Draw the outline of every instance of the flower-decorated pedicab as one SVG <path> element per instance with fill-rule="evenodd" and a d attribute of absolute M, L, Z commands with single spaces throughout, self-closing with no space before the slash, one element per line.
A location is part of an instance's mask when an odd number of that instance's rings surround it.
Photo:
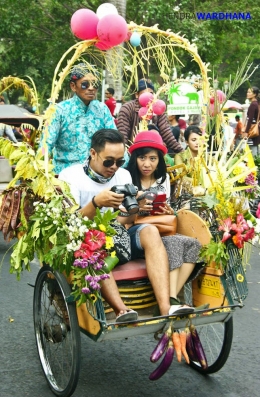
<path fill-rule="evenodd" d="M 19 276 L 24 269 L 30 270 L 30 263 L 36 254 L 41 264 L 34 288 L 34 323 L 37 347 L 44 374 L 51 389 L 55 395 L 65 397 L 71 396 L 77 385 L 80 369 L 80 332 L 97 342 L 153 333 L 156 340 L 155 349 L 151 354 L 151 361 L 155 363 L 156 370 L 149 376 L 151 381 L 161 377 L 170 366 L 175 348 L 178 360 L 183 356 L 188 364 L 203 374 L 213 373 L 221 369 L 229 356 L 233 334 L 232 316 L 235 308 L 242 307 L 248 292 L 244 267 L 242 261 L 246 243 L 252 239 L 255 233 L 256 219 L 251 215 L 251 224 L 244 219 L 251 212 L 243 206 L 244 201 L 236 191 L 244 191 L 241 186 L 235 190 L 236 182 L 253 171 L 248 168 L 235 175 L 233 170 L 248 154 L 240 156 L 239 160 L 233 156 L 224 162 L 225 154 L 220 150 L 214 160 L 210 151 L 206 162 L 204 155 L 206 138 L 202 140 L 201 150 L 196 169 L 202 168 L 205 177 L 201 183 L 210 193 L 204 197 L 190 197 L 188 206 L 182 207 L 181 198 L 174 205 L 177 212 L 177 232 L 198 239 L 202 245 L 202 258 L 205 262 L 205 269 L 195 280 L 187 283 L 184 289 L 184 299 L 198 309 L 194 313 L 163 316 L 152 316 L 157 303 L 147 275 L 144 258 L 114 267 L 117 261 L 113 239 L 116 233 L 113 223 L 117 214 L 109 211 L 102 214 L 98 209 L 94 219 L 90 220 L 81 216 L 66 183 L 56 179 L 48 158 L 47 146 L 43 144 L 43 150 L 36 152 L 24 143 L 15 145 L 1 138 L 0 151 L 12 164 L 16 164 L 16 175 L 1 197 L 1 220 L 0 226 L 5 238 L 18 237 L 11 256 L 11 271 Z M 50 105 L 45 115 L 45 137 L 48 133 L 48 124 L 52 116 L 61 86 L 74 63 L 81 57 L 99 57 L 110 67 L 113 54 L 127 52 L 133 66 L 131 78 L 137 78 L 135 67 L 139 66 L 144 71 L 143 59 L 150 53 L 159 63 L 161 75 L 167 82 L 172 65 L 166 52 L 167 47 L 173 62 L 175 48 L 179 47 L 188 51 L 200 67 L 202 78 L 203 101 L 202 110 L 202 125 L 206 127 L 209 101 L 209 84 L 207 76 L 207 66 L 201 61 L 195 45 L 191 45 L 188 40 L 169 31 L 160 31 L 157 26 L 150 28 L 131 23 L 127 28 L 125 38 L 143 36 L 147 45 L 137 50 L 140 40 L 125 43 L 126 47 L 112 47 L 122 42 L 106 43 L 106 35 L 87 37 L 78 36 L 84 40 L 74 45 L 63 57 L 55 70 Z M 138 312 L 138 321 L 117 322 L 113 311 L 100 295 L 100 281 L 108 277 L 111 268 L 124 304 Z M 172 183 L 185 176 L 185 172 L 176 175 L 174 167 L 169 169 Z M 60 73 L 60 67 L 65 58 L 67 63 Z M 100 30 L 108 28 L 103 19 Z M 67 60 L 70 51 L 74 51 L 72 58 Z M 143 124 L 149 111 L 143 114 Z M 110 47 L 111 53 L 103 52 Z M 115 13 L 107 19 L 115 18 Z M 194 181 L 199 179 L 194 173 Z M 216 174 L 212 178 L 213 168 Z"/>

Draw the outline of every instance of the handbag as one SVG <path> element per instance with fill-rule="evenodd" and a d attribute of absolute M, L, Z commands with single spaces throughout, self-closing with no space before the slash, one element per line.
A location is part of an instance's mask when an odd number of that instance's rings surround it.
<path fill-rule="evenodd" d="M 255 138 L 259 136 L 259 120 L 260 112 L 260 108 L 258 108 L 258 115 L 257 119 L 256 124 L 251 124 L 250 128 L 248 132 L 248 138 Z"/>
<path fill-rule="evenodd" d="M 116 234 L 111 238 L 113 238 L 114 246 L 114 250 L 116 251 L 116 255 L 119 260 L 119 264 L 123 264 L 126 263 L 131 260 L 131 243 L 130 236 L 126 228 L 118 222 L 116 222 L 111 224 L 111 225 L 116 232 Z"/>
<path fill-rule="evenodd" d="M 248 138 L 255 138 L 259 136 L 259 127 L 258 123 L 256 124 L 252 124 L 248 132 Z"/>
<path fill-rule="evenodd" d="M 145 216 L 137 216 L 137 217 L 134 223 L 137 225 L 142 224 L 150 224 L 156 226 L 161 236 L 167 236 L 176 234 L 177 228 L 177 216 L 175 215 L 149 215 Z"/>

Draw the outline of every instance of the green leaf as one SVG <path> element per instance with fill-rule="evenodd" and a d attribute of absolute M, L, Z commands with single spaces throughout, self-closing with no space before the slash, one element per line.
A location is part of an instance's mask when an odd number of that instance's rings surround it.
<path fill-rule="evenodd" d="M 112 271 L 114 267 L 118 264 L 119 260 L 117 257 L 106 256 L 105 261 L 107 265 L 107 271 L 108 273 Z"/>

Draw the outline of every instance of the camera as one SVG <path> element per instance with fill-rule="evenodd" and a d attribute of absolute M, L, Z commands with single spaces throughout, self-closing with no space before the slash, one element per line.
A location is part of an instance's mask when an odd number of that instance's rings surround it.
<path fill-rule="evenodd" d="M 124 199 L 122 203 L 122 204 L 126 209 L 129 214 L 134 214 L 138 212 L 139 212 L 139 206 L 136 197 L 138 190 L 138 188 L 132 184 L 127 184 L 123 185 L 116 185 L 111 188 L 111 192 L 112 191 L 118 194 L 124 194 Z"/>

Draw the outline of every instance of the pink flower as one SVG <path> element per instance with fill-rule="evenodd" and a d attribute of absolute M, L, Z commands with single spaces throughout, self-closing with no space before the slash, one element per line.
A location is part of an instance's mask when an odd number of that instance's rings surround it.
<path fill-rule="evenodd" d="M 222 221 L 221 220 L 222 224 L 219 227 L 219 231 L 224 231 L 222 240 L 220 241 L 224 242 L 230 238 L 231 236 L 231 234 L 229 233 L 231 230 L 232 225 L 232 221 L 231 218 L 227 218 L 226 220 Z"/>
<path fill-rule="evenodd" d="M 89 230 L 89 231 L 85 233 L 85 237 L 84 241 L 90 251 L 95 251 L 100 249 L 105 243 L 105 233 L 97 230 Z"/>
<path fill-rule="evenodd" d="M 256 213 L 257 218 L 260 218 L 260 203 L 258 203 L 258 207 Z"/>
<path fill-rule="evenodd" d="M 249 229 L 249 227 L 247 223 L 242 214 L 238 214 L 237 216 L 236 223 L 233 223 L 231 229 L 237 233 L 243 233 L 244 231 Z"/>

